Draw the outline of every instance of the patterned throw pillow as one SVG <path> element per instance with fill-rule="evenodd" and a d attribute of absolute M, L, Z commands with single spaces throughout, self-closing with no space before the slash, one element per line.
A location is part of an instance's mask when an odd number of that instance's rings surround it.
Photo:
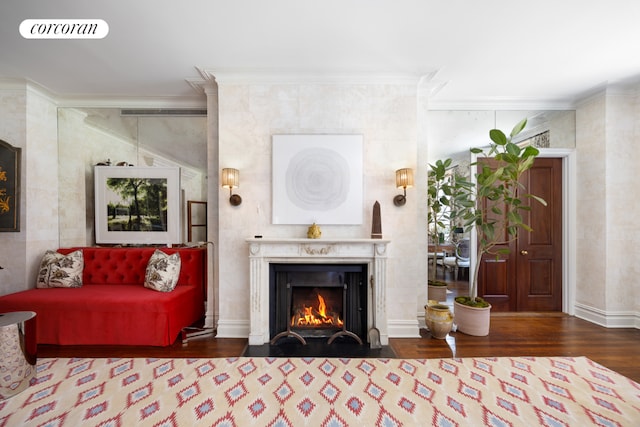
<path fill-rule="evenodd" d="M 151 289 L 162 292 L 170 292 L 175 288 L 180 274 L 181 264 L 180 253 L 176 253 L 169 255 L 159 250 L 155 250 L 154 254 L 150 258 L 147 266 L 144 286 Z"/>
<path fill-rule="evenodd" d="M 82 276 L 84 263 L 82 250 L 77 250 L 66 255 L 61 254 L 55 251 L 47 250 L 42 259 L 37 280 L 37 288 L 53 288 L 57 287 L 72 288 L 77 288 L 82 286 Z"/>

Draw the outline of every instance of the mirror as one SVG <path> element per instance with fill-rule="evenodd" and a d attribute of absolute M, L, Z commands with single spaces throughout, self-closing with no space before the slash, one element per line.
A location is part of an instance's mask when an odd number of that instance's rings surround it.
<path fill-rule="evenodd" d="M 553 148 L 575 148 L 575 110 L 479 110 L 475 111 L 449 110 L 433 110 L 428 113 L 429 126 L 428 137 L 429 142 L 428 157 L 430 164 L 439 159 L 453 158 L 455 164 L 468 165 L 470 157 L 469 149 L 473 147 L 483 147 L 489 145 L 489 130 L 496 128 L 501 130 L 508 134 L 519 121 L 526 117 L 528 121 L 525 130 L 518 136 L 518 140 L 524 140 L 548 132 L 548 141 L 546 147 Z"/>
<path fill-rule="evenodd" d="M 127 167 L 118 165 L 180 167 L 181 173 L 182 241 L 186 242 L 188 237 L 187 222 L 187 200 L 206 202 L 207 186 L 207 129 L 206 116 L 166 115 L 145 115 L 127 112 L 118 108 L 58 108 L 59 207 L 59 237 L 61 247 L 94 245 L 94 194 L 93 167 L 100 162 L 117 167 Z"/>
<path fill-rule="evenodd" d="M 470 148 L 476 147 L 481 148 L 489 145 L 489 131 L 494 128 L 500 129 L 508 135 L 516 124 L 526 117 L 527 125 L 524 130 L 513 142 L 528 140 L 538 148 L 575 148 L 575 110 L 499 110 L 479 110 L 475 111 L 449 110 L 433 110 L 428 112 L 428 142 L 428 162 L 433 165 L 438 160 L 453 159 L 452 163 L 448 171 L 449 178 L 459 175 L 469 178 L 470 174 Z M 442 243 L 454 241 L 459 237 L 451 232 L 451 225 L 447 219 L 442 221 L 446 227 L 438 227 L 433 223 L 429 224 L 429 242 L 434 243 L 436 230 L 443 232 L 439 239 Z"/>
<path fill-rule="evenodd" d="M 187 242 L 200 242 L 207 241 L 207 202 L 189 200 L 187 203 L 187 231 L 188 233 Z"/>

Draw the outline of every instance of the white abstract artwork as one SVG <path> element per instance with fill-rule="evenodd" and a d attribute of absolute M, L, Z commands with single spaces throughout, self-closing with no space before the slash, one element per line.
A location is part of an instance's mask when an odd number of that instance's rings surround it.
<path fill-rule="evenodd" d="M 363 224 L 363 135 L 273 135 L 273 216 L 272 220 L 274 224 Z"/>

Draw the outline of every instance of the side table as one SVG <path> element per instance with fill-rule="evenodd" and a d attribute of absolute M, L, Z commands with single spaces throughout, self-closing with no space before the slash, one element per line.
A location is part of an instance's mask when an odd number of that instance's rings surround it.
<path fill-rule="evenodd" d="M 36 373 L 37 350 L 36 333 L 36 313 L 28 311 L 3 313 L 0 314 L 0 401 L 9 398 L 28 388 Z"/>

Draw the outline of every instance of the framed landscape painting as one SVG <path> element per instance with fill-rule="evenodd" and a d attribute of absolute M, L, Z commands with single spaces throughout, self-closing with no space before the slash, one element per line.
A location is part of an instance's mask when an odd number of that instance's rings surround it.
<path fill-rule="evenodd" d="M 95 231 L 97 244 L 126 244 L 133 245 L 156 244 L 176 244 L 181 242 L 180 235 L 180 169 L 176 167 L 138 167 L 116 166 L 95 166 Z"/>

